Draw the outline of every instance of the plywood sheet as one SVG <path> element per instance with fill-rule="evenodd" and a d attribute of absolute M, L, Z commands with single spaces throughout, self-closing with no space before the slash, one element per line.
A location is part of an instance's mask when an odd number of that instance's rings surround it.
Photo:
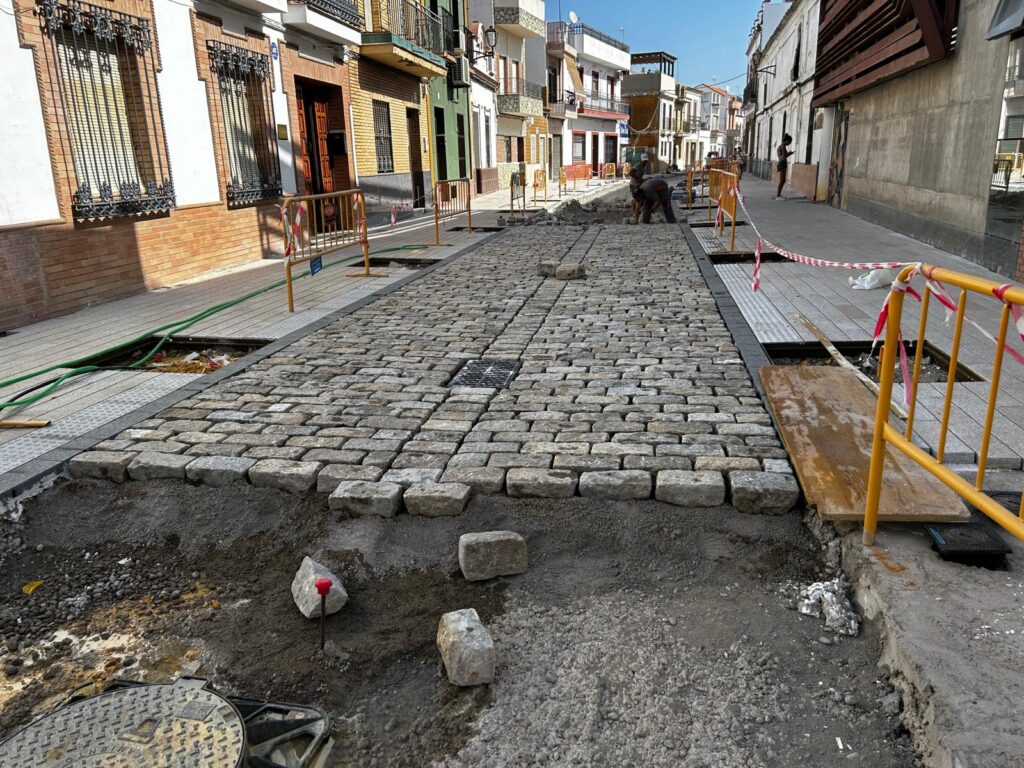
<path fill-rule="evenodd" d="M 808 502 L 827 520 L 859 521 L 863 519 L 876 399 L 852 373 L 837 367 L 821 366 L 766 366 L 759 371 L 767 397 Z M 906 522 L 964 521 L 970 518 L 959 497 L 907 457 L 891 447 L 887 450 L 879 512 L 879 521 Z"/>

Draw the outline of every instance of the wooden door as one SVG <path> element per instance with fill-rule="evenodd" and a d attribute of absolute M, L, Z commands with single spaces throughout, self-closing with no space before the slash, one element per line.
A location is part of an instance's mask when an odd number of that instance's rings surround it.
<path fill-rule="evenodd" d="M 316 136 L 316 150 L 320 181 L 320 188 L 316 193 L 323 193 L 335 191 L 328 144 L 328 105 L 325 98 L 319 97 L 313 104 L 315 118 Z"/>
<path fill-rule="evenodd" d="M 308 195 L 312 189 L 312 183 L 310 161 L 308 154 L 308 134 L 305 116 L 306 112 L 306 106 L 304 98 L 304 91 L 301 85 L 296 84 L 296 99 L 299 130 L 299 144 L 301 151 L 299 159 L 304 182 L 303 192 Z"/>

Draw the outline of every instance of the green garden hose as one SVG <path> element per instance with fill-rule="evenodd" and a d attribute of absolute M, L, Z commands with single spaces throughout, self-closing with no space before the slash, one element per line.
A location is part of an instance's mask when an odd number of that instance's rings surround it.
<path fill-rule="evenodd" d="M 39 392 L 28 397 L 18 396 L 10 402 L 0 402 L 0 410 L 29 405 L 46 397 L 70 378 L 106 369 L 102 366 L 81 364 L 91 360 L 104 357 L 143 342 L 159 333 L 164 332 L 152 349 L 141 359 L 130 364 L 124 369 L 139 369 L 146 365 L 167 343 L 174 335 L 217 313 L 285 285 L 286 281 L 281 279 L 244 295 L 212 306 L 187 318 L 158 326 L 130 339 L 93 354 L 56 364 L 0 382 L 0 390 L 59 369 L 70 369 Z M 427 248 L 427 245 L 403 245 L 371 251 L 370 256 L 391 252 Z M 323 268 L 352 263 L 353 257 L 327 262 Z M 308 273 L 303 273 L 292 279 L 297 280 L 306 277 Z"/>

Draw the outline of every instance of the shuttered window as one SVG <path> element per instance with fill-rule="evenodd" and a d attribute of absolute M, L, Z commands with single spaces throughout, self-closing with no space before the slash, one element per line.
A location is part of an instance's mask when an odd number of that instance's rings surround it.
<path fill-rule="evenodd" d="M 377 168 L 377 173 L 394 173 L 393 151 L 390 116 L 390 105 L 386 102 L 373 100 L 373 111 Z"/>
<path fill-rule="evenodd" d="M 162 212 L 174 207 L 174 194 L 163 144 L 163 130 L 149 22 L 145 19 L 85 3 L 62 4 L 53 0 L 41 0 L 36 7 L 44 34 L 50 43 L 45 50 L 51 74 L 59 88 L 70 161 L 69 175 L 75 179 L 72 201 L 73 214 L 78 221 Z"/>
<path fill-rule="evenodd" d="M 1024 116 L 1008 116 L 1006 119 L 1006 127 L 1004 139 L 1024 139 Z"/>
<path fill-rule="evenodd" d="M 280 198 L 282 190 L 277 142 L 275 137 L 271 96 L 271 70 L 269 56 L 215 41 L 208 41 L 211 69 L 216 77 L 230 173 L 226 194 L 229 204 L 238 206 Z"/>

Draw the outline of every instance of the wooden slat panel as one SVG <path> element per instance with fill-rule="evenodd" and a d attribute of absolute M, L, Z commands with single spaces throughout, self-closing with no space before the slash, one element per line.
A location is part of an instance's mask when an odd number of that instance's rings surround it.
<path fill-rule="evenodd" d="M 759 371 L 767 397 L 808 502 L 827 520 L 859 521 L 863 519 L 876 399 L 850 372 L 837 367 L 819 366 L 766 366 Z M 881 521 L 908 522 L 966 521 L 970 517 L 957 495 L 895 449 L 889 448 L 886 453 L 879 516 Z"/>

